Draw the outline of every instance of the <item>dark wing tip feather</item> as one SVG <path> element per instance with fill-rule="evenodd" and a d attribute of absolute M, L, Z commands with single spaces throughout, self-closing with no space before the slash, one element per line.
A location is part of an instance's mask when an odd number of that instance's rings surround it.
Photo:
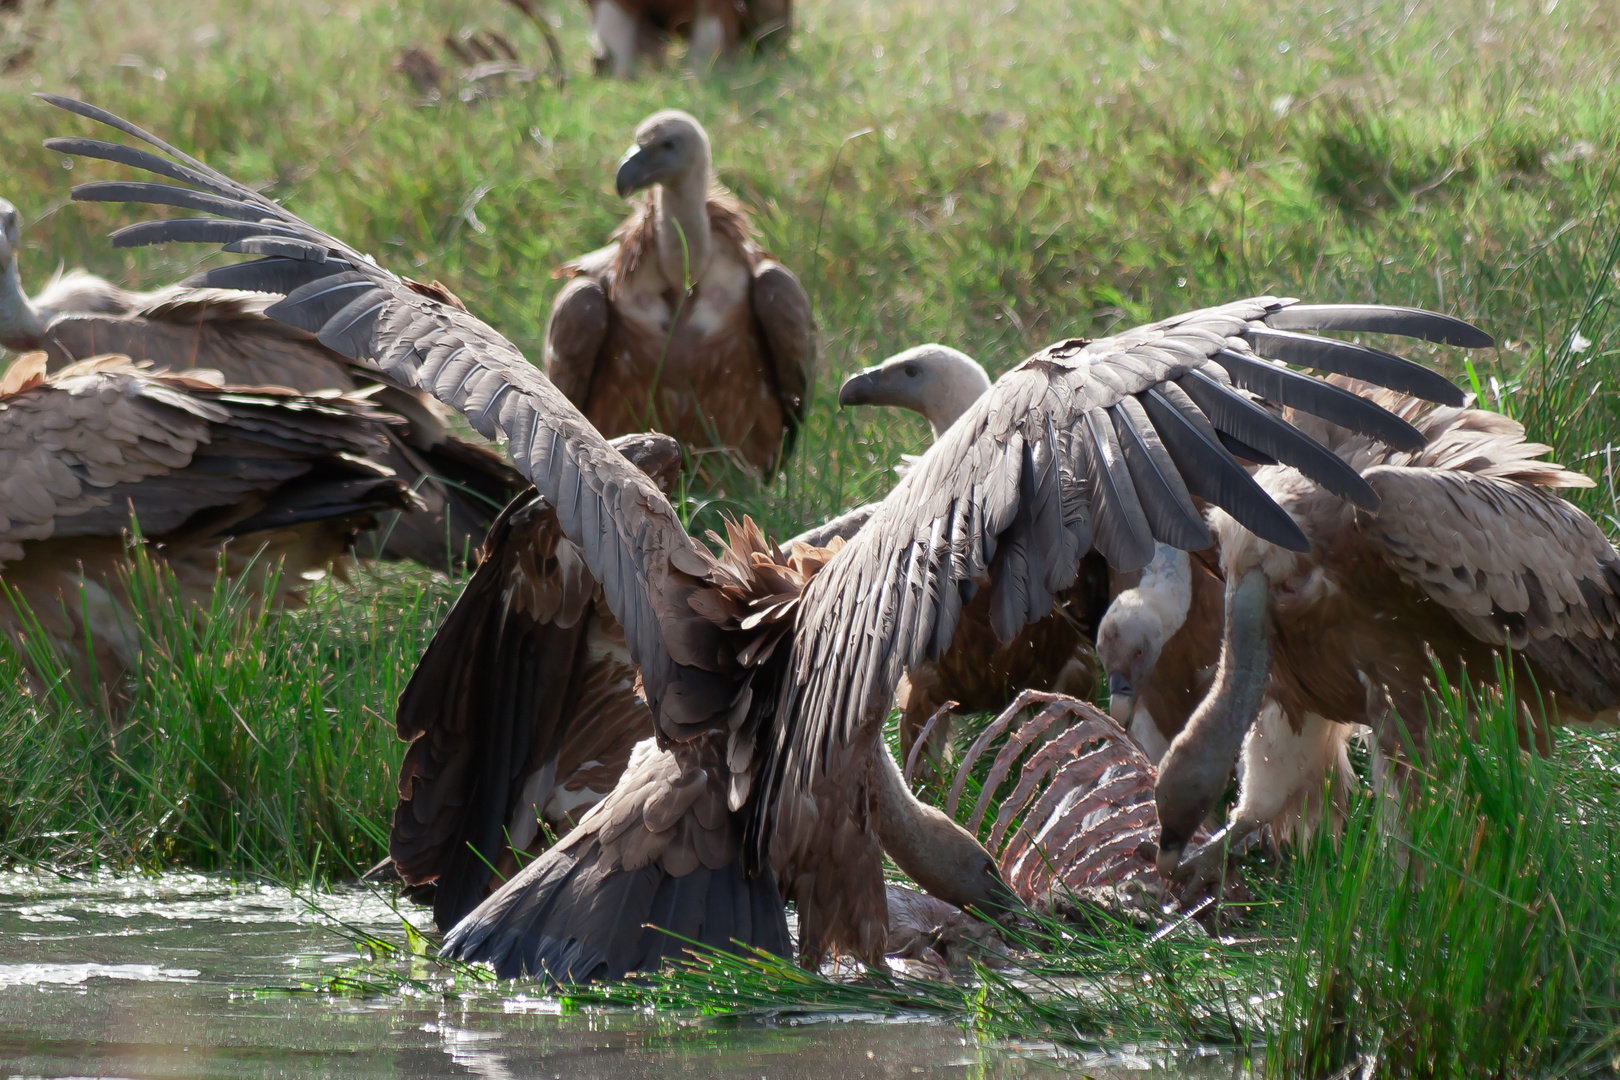
<path fill-rule="evenodd" d="M 1240 334 L 1260 356 L 1366 380 L 1388 388 L 1446 405 L 1461 406 L 1465 400 L 1463 391 L 1441 374 L 1425 366 L 1380 350 L 1338 339 L 1251 324 Z"/>
<path fill-rule="evenodd" d="M 1336 330 L 1398 335 L 1444 344 L 1469 348 L 1489 348 L 1495 345 L 1494 338 L 1468 322 L 1450 316 L 1417 308 L 1363 304 L 1294 304 L 1268 314 L 1262 321 L 1274 328 L 1282 330 Z"/>
<path fill-rule="evenodd" d="M 1212 357 L 1226 369 L 1235 384 L 1268 400 L 1309 413 L 1358 433 L 1373 437 L 1398 450 L 1416 450 L 1425 444 L 1424 436 L 1409 423 L 1375 403 L 1339 386 L 1295 372 L 1286 367 L 1223 347 Z"/>

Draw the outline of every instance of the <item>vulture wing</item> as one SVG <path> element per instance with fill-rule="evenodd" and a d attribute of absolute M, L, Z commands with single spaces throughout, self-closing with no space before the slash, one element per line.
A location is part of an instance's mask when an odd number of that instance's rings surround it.
<path fill-rule="evenodd" d="M 595 276 L 583 275 L 573 279 L 562 289 L 554 303 L 546 328 L 545 349 L 545 373 L 563 394 L 578 407 L 584 408 L 611 318 L 611 304 L 604 285 Z"/>
<path fill-rule="evenodd" d="M 1524 440 L 1522 427 L 1508 417 L 1473 409 L 1435 409 L 1415 421 L 1431 441 L 1417 452 L 1390 454 L 1362 474 L 1382 499 L 1378 513 L 1361 518 L 1360 529 L 1402 578 L 1422 590 L 1482 642 L 1523 651 L 1560 685 L 1547 686 L 1591 711 L 1613 707 L 1620 699 L 1620 645 L 1613 640 L 1620 625 L 1620 559 L 1601 530 L 1582 511 L 1546 488 L 1592 487 L 1592 480 L 1543 459 L 1550 448 Z"/>
<path fill-rule="evenodd" d="M 382 426 L 355 425 L 366 405 L 348 401 L 317 402 L 291 395 L 227 389 L 204 376 L 155 373 L 120 356 L 83 362 L 46 377 L 44 352 L 16 360 L 0 390 L 0 558 L 19 559 L 24 541 L 87 536 L 119 536 L 133 513 L 146 535 L 163 539 L 181 530 L 204 538 L 289 525 L 378 507 L 374 490 L 382 477 L 357 467 L 347 476 L 314 476 L 299 500 L 271 505 L 254 498 L 311 472 L 316 458 L 327 455 L 363 458 L 381 448 Z M 385 503 L 406 505 L 399 493 Z M 216 515 L 234 511 L 231 521 Z"/>
<path fill-rule="evenodd" d="M 221 372 L 229 384 L 237 386 L 286 386 L 304 393 L 335 389 L 349 391 L 357 385 L 344 359 L 314 346 L 309 336 L 264 318 L 264 311 L 276 297 L 231 290 L 179 287 L 161 293 L 136 310 L 125 314 L 66 313 L 50 322 L 42 342 L 54 368 L 88 357 L 116 353 L 170 368 L 205 368 Z"/>
<path fill-rule="evenodd" d="M 374 363 L 391 381 L 422 389 L 464 413 L 483 436 L 504 439 L 512 461 L 554 511 L 561 534 L 579 548 L 626 640 L 660 731 L 668 739 L 684 741 L 723 725 L 734 701 L 719 628 L 693 612 L 687 601 L 715 565 L 710 553 L 687 534 L 658 486 L 607 443 L 575 407 L 511 342 L 432 288 L 406 281 L 276 204 L 111 113 L 75 99 L 41 94 L 48 102 L 137 138 L 160 152 L 88 138 L 51 139 L 46 145 L 62 153 L 109 160 L 192 185 L 125 184 L 119 194 L 132 201 L 189 207 L 222 217 L 173 218 L 136 223 L 113 234 L 115 247 L 175 242 L 220 243 L 226 251 L 261 257 L 208 275 L 210 283 L 284 294 L 266 316 L 310 333 L 339 355 Z"/>
<path fill-rule="evenodd" d="M 1259 488 L 1229 450 L 1282 461 L 1369 510 L 1378 506 L 1377 494 L 1341 459 L 1252 401 L 1240 388 L 1286 368 L 1262 362 L 1268 356 L 1390 384 L 1458 405 L 1462 392 L 1426 368 L 1365 346 L 1297 331 L 1314 325 L 1372 330 L 1473 346 L 1490 344 L 1489 337 L 1464 323 L 1429 313 L 1377 307 L 1313 306 L 1300 318 L 1292 301 L 1261 297 L 1183 315 L 1095 342 L 1066 341 L 1045 349 L 1002 377 L 919 461 L 846 547 L 807 589 L 796 631 L 796 670 L 783 691 L 779 726 L 760 780 L 765 789 L 749 836 L 757 857 L 767 840 L 779 855 L 779 873 L 787 880 L 817 858 L 816 808 L 803 797 L 819 779 L 855 766 L 882 721 L 902 672 L 943 654 L 978 577 L 990 578 L 992 625 L 1002 642 L 1051 610 L 1055 594 L 1075 582 L 1080 557 L 1094 547 L 1122 570 L 1146 564 L 1156 540 L 1195 551 L 1210 541 L 1191 496 L 1222 506 L 1245 528 L 1294 551 L 1307 547 L 1299 527 Z M 1423 437 L 1383 410 L 1345 409 L 1340 389 L 1290 372 L 1285 393 L 1303 411 L 1332 410 L 1334 419 L 1420 445 Z M 1285 317 L 1291 330 L 1276 330 L 1269 323 Z"/>
<path fill-rule="evenodd" d="M 407 885 L 436 881 L 435 918 L 447 930 L 486 898 L 493 874 L 510 877 L 522 862 L 547 847 L 536 820 L 561 833 L 616 784 L 636 742 L 653 736 L 653 720 L 634 686 L 635 676 L 612 618 L 600 610 L 601 591 L 585 569 L 581 551 L 561 534 L 554 511 L 532 490 L 510 503 L 489 531 L 483 559 L 422 658 L 400 699 L 396 722 L 401 737 L 412 742 L 402 766 L 389 853 Z M 614 444 L 666 487 L 680 463 L 680 446 L 666 436 L 647 435 L 616 440 Z"/>
<path fill-rule="evenodd" d="M 791 454 L 799 426 L 807 418 L 814 387 L 816 357 L 813 320 L 809 298 L 798 279 L 790 270 L 773 260 L 764 259 L 755 267 L 751 293 L 752 308 L 760 325 L 774 375 L 786 425 L 785 444 L 778 461 L 786 461 Z"/>

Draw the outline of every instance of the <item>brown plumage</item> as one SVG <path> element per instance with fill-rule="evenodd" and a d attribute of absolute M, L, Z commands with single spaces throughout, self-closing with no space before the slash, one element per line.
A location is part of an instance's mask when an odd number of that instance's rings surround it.
<path fill-rule="evenodd" d="M 450 929 L 506 879 L 575 825 L 619 781 L 636 743 L 653 736 L 654 720 L 637 690 L 635 670 L 618 627 L 578 548 L 562 535 L 552 509 L 532 489 L 513 501 L 491 527 L 480 564 L 424 654 L 400 699 L 396 719 L 399 735 L 412 743 L 402 764 L 389 850 L 399 878 L 413 888 L 436 882 L 435 917 L 441 929 Z M 681 464 L 680 447 L 668 436 L 644 435 L 616 439 L 614 446 L 667 491 Z"/>
<path fill-rule="evenodd" d="M 521 478 L 492 449 L 450 432 L 446 410 L 429 396 L 385 382 L 316 342 L 314 336 L 263 317 L 275 297 L 225 288 L 172 287 L 148 293 L 132 293 L 78 269 L 56 279 L 32 300 L 22 293 L 16 270 L 17 213 L 8 203 L 0 202 L 0 342 L 12 348 L 43 349 L 50 356 L 50 370 L 103 354 L 121 354 L 175 371 L 198 368 L 219 372 L 233 386 L 281 386 L 305 393 L 370 389 L 374 403 L 404 421 L 388 428 L 372 459 L 391 470 L 418 494 L 417 508 L 380 514 L 377 535 L 361 543 L 362 551 L 415 560 L 442 570 L 476 552 L 494 515 L 522 486 Z"/>
<path fill-rule="evenodd" d="M 949 701 L 962 713 L 1000 711 L 1025 689 L 1052 691 L 1084 699 L 1090 696 L 1095 684 L 1095 662 L 1092 644 L 1109 595 L 1110 580 L 1107 563 L 1099 554 L 1087 553 L 1075 584 L 1057 595 L 1051 614 L 1021 629 L 1011 641 L 1000 641 L 992 627 L 988 576 L 976 583 L 981 589 L 964 608 L 950 647 L 936 660 L 926 660 L 907 672 L 899 687 L 901 750 L 909 765 L 916 755 L 913 747 L 931 718 Z M 982 366 L 962 352 L 934 343 L 911 348 L 848 378 L 840 389 L 840 406 L 879 405 L 909 409 L 927 418 L 936 440 L 992 385 Z M 939 748 L 948 741 L 948 726 L 937 722 L 927 741 Z"/>
<path fill-rule="evenodd" d="M 690 40 L 689 63 L 700 71 L 721 55 L 732 53 L 743 43 L 782 45 L 791 31 L 791 0 L 586 0 L 593 17 L 593 45 L 598 73 L 631 78 L 642 62 L 661 63 L 665 39 L 673 36 Z"/>
<path fill-rule="evenodd" d="M 546 331 L 546 373 L 606 437 L 657 428 L 695 450 L 716 449 L 734 454 L 738 463 L 771 475 L 781 464 L 808 409 L 814 362 L 809 299 L 793 274 L 758 248 L 746 213 L 730 195 L 710 189 L 710 148 L 704 130 L 687 113 L 658 112 L 638 126 L 635 145 L 620 164 L 616 182 L 621 196 L 652 186 L 606 247 L 567 264 L 561 272 L 573 278 L 556 298 Z"/>
<path fill-rule="evenodd" d="M 1538 744 L 1546 744 L 1548 722 L 1614 723 L 1620 696 L 1620 560 L 1602 532 L 1585 514 L 1547 489 L 1591 486 L 1591 480 L 1542 459 L 1549 447 L 1526 441 L 1521 425 L 1504 416 L 1475 409 L 1442 408 L 1363 386 L 1354 388 L 1413 423 L 1428 443 L 1402 451 L 1318 421 L 1293 418 L 1357 470 L 1381 499 L 1376 510 L 1349 508 L 1298 473 L 1274 467 L 1258 469 L 1255 480 L 1296 518 L 1311 544 L 1307 552 L 1287 551 L 1246 534 L 1222 514 L 1213 521 L 1227 578 L 1226 633 L 1216 686 L 1164 758 L 1158 799 L 1165 830 L 1161 867 L 1176 868 L 1188 826 L 1210 809 L 1258 711 L 1269 747 L 1246 756 L 1247 766 L 1230 834 L 1240 836 L 1321 781 L 1340 755 L 1347 724 L 1371 724 L 1384 755 L 1396 759 L 1407 736 L 1421 753 L 1436 661 L 1453 680 L 1492 684 L 1503 649 L 1513 649 L 1514 690 Z M 1199 853 L 1182 872 L 1203 875 L 1210 857 Z"/>
<path fill-rule="evenodd" d="M 1226 449 L 1288 462 L 1366 506 L 1378 498 L 1341 460 L 1253 403 L 1243 387 L 1415 446 L 1422 437 L 1384 409 L 1261 357 L 1358 372 L 1451 402 L 1462 394 L 1432 371 L 1388 354 L 1302 331 L 1321 329 L 1401 334 L 1468 346 L 1491 340 L 1469 325 L 1429 312 L 1371 306 L 1305 305 L 1263 296 L 1179 316 L 1095 342 L 1061 341 L 1011 369 L 922 457 L 852 539 L 809 580 L 802 550 L 786 555 L 732 535 L 730 553 L 718 556 L 690 537 L 658 487 L 614 450 L 560 391 L 507 340 L 468 313 L 423 293 L 283 208 L 112 115 L 85 103 L 50 95 L 47 101 L 120 130 L 166 154 L 86 140 L 51 141 L 52 148 L 129 162 L 204 190 L 155 185 L 126 189 L 130 199 L 185 204 L 226 218 L 138 223 L 119 233 L 128 243 L 223 242 L 266 258 L 230 270 L 286 297 L 266 313 L 459 408 L 486 437 L 501 437 L 601 586 L 639 674 L 658 740 L 564 841 L 525 868 L 450 932 L 444 951 L 462 959 L 491 959 L 499 970 L 588 976 L 655 961 L 671 946 L 642 922 L 714 936 L 739 930 L 748 911 L 751 943 L 781 947 L 781 892 L 798 906 L 804 959 L 846 951 L 876 961 L 887 925 L 878 835 L 887 828 L 878 792 L 895 783 L 894 762 L 874 751 L 902 672 L 948 650 L 963 607 L 987 577 L 992 628 L 1003 642 L 1048 613 L 1093 547 L 1121 569 L 1146 565 L 1156 540 L 1195 550 L 1211 543 L 1191 497 L 1206 498 L 1273 541 L 1304 551 L 1307 540 Z M 923 853 L 977 905 L 1006 895 L 987 854 L 963 830 L 940 830 Z M 662 860 L 676 836 L 707 845 L 675 867 Z"/>
<path fill-rule="evenodd" d="M 138 662 L 138 642 L 128 575 L 131 514 L 159 565 L 173 573 L 182 604 L 207 606 L 222 551 L 227 574 L 256 594 L 279 567 L 272 604 L 294 600 L 308 576 L 340 557 L 380 512 L 412 506 L 409 489 L 366 461 L 385 441 L 384 420 L 368 402 L 351 396 L 314 398 L 274 389 L 226 387 L 216 372 L 168 374 L 117 356 L 81 362 L 47 376 L 43 352 L 16 359 L 0 383 L 0 582 L 31 614 L 57 654 L 68 661 L 88 699 L 122 700 L 123 678 Z M 15 603 L 0 603 L 0 628 L 27 655 L 27 618 Z"/>

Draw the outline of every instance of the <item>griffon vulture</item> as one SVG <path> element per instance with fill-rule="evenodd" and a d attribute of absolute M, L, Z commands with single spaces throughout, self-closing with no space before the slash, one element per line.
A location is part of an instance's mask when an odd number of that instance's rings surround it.
<path fill-rule="evenodd" d="M 597 71 L 621 78 L 632 78 L 642 61 L 660 62 L 665 38 L 677 36 L 689 39 L 689 65 L 700 70 L 746 41 L 759 43 L 784 41 L 791 30 L 791 0 L 586 0 L 592 11 L 593 30 L 592 35 Z"/>
<path fill-rule="evenodd" d="M 1019 631 L 1010 642 L 1000 641 L 991 626 L 989 590 L 981 590 L 964 609 L 949 648 L 936 660 L 927 660 L 906 672 L 898 695 L 901 707 L 900 743 L 908 765 L 915 757 L 911 750 L 927 723 L 945 703 L 954 701 L 962 712 L 1000 711 L 1023 689 L 1052 691 L 1083 699 L 1090 697 L 1095 680 L 1095 661 L 1091 643 L 1110 591 L 1107 561 L 1093 551 L 1084 555 L 1076 583 L 1058 594 L 1051 613 Z M 877 405 L 903 408 L 919 413 L 929 422 L 935 442 L 992 386 L 982 366 L 966 354 L 942 345 L 929 344 L 911 348 L 847 379 L 839 390 L 840 406 Z M 941 746 L 949 735 L 944 725 L 937 725 L 928 741 Z"/>
<path fill-rule="evenodd" d="M 122 698 L 122 675 L 135 665 L 139 644 L 127 570 L 131 513 L 155 557 L 174 573 L 183 603 L 207 605 L 223 549 L 226 572 L 259 593 L 279 563 L 274 604 L 293 598 L 309 576 L 342 555 L 378 512 L 411 507 L 414 499 L 405 484 L 369 463 L 385 442 L 385 424 L 368 401 L 350 396 L 308 397 L 279 389 L 227 387 L 213 372 L 160 373 L 120 356 L 83 361 L 46 375 L 46 354 L 34 351 L 14 361 L 0 382 L 0 583 L 9 595 L 0 604 L 0 627 L 26 658 L 41 631 L 93 701 L 99 682 L 112 702 Z"/>
<path fill-rule="evenodd" d="M 1119 567 L 1145 566 L 1156 540 L 1201 549 L 1211 540 L 1191 501 L 1202 496 L 1276 544 L 1306 551 L 1305 537 L 1223 445 L 1297 465 L 1328 487 L 1373 508 L 1378 497 L 1346 463 L 1251 401 L 1245 386 L 1374 432 L 1401 431 L 1413 447 L 1422 436 L 1360 397 L 1263 360 L 1268 355 L 1327 370 L 1342 369 L 1452 402 L 1462 394 L 1434 371 L 1384 352 L 1303 331 L 1322 329 L 1393 333 L 1473 346 L 1490 340 L 1468 324 L 1430 312 L 1370 306 L 1308 305 L 1263 296 L 1186 314 L 1094 342 L 1060 341 L 1010 370 L 928 451 L 848 543 L 798 591 L 791 556 L 751 543 L 718 555 L 689 536 L 657 485 L 610 446 L 566 397 L 505 338 L 464 310 L 419 290 L 262 196 L 101 109 L 53 94 L 52 104 L 116 128 L 164 153 L 83 138 L 48 146 L 131 164 L 190 185 L 130 186 L 130 200 L 176 204 L 219 216 L 148 221 L 119 231 L 122 243 L 219 242 L 261 258 L 231 270 L 286 296 L 266 313 L 459 408 L 486 437 L 498 437 L 552 510 L 621 627 L 656 727 L 614 788 L 561 843 L 525 867 L 450 931 L 445 954 L 561 979 L 593 977 L 651 965 L 685 945 L 642 924 L 683 929 L 701 942 L 786 948 L 783 898 L 797 904 L 802 959 L 845 953 L 876 961 L 888 926 L 882 871 L 883 786 L 902 784 L 891 758 L 874 752 L 901 673 L 948 649 L 962 609 L 988 576 L 992 626 L 1003 641 L 1047 614 L 1093 545 Z M 987 854 L 964 830 L 931 833 L 935 859 L 981 906 L 1006 894 Z"/>
<path fill-rule="evenodd" d="M 1201 559 L 1161 543 L 1136 584 L 1121 591 L 1110 604 L 1098 627 L 1095 650 L 1108 681 L 1111 715 L 1128 731 L 1156 765 L 1208 690 L 1218 661 L 1224 604 L 1224 583 Z"/>
<path fill-rule="evenodd" d="M 436 923 L 447 931 L 528 861 L 548 848 L 616 785 L 639 742 L 654 737 L 654 719 L 636 687 L 636 676 L 623 636 L 575 545 L 561 535 L 554 511 L 532 491 L 514 501 L 491 528 L 481 563 L 424 654 L 399 702 L 396 727 L 411 744 L 401 768 L 388 865 L 376 867 L 367 876 L 400 881 L 413 891 L 432 882 Z M 681 465 L 680 445 L 666 435 L 624 435 L 611 444 L 667 492 Z M 824 527 L 814 533 L 821 545 L 789 541 L 803 551 L 771 572 L 796 591 L 803 575 L 825 563 L 825 544 L 839 545 L 847 532 Z M 762 536 L 745 527 L 740 534 L 745 549 L 766 552 Z M 897 861 L 917 865 L 901 851 Z"/>
<path fill-rule="evenodd" d="M 1305 416 L 1290 417 L 1341 458 L 1378 497 L 1373 506 L 1350 506 L 1299 472 L 1273 466 L 1258 470 L 1254 480 L 1296 520 L 1310 545 L 1291 550 L 1254 536 L 1224 513 L 1212 515 L 1226 577 L 1225 628 L 1215 686 L 1164 757 L 1157 797 L 1163 831 L 1159 867 L 1167 874 L 1177 870 L 1190 832 L 1217 800 L 1257 712 L 1263 713 L 1260 738 L 1246 757 L 1239 805 L 1225 835 L 1241 838 L 1309 784 L 1319 789 L 1349 724 L 1369 724 L 1385 756 L 1396 759 L 1407 736 L 1421 753 L 1430 712 L 1424 707 L 1438 661 L 1449 680 L 1493 681 L 1500 656 L 1511 649 L 1515 694 L 1538 744 L 1556 722 L 1613 724 L 1620 701 L 1620 558 L 1588 516 L 1547 489 L 1592 486 L 1589 479 L 1541 458 L 1550 448 L 1526 441 L 1521 425 L 1504 416 L 1471 408 L 1429 408 L 1419 401 L 1363 387 L 1367 398 L 1413 424 L 1426 443 L 1400 448 Z M 1220 865 L 1223 835 L 1187 857 L 1178 876 L 1207 880 Z"/>
<path fill-rule="evenodd" d="M 0 343 L 11 349 L 42 349 L 49 354 L 51 369 L 110 352 L 147 360 L 172 370 L 199 368 L 220 372 L 232 386 L 282 386 L 304 393 L 374 387 L 378 379 L 303 333 L 265 318 L 262 311 L 276 298 L 229 288 L 180 286 L 136 294 L 79 269 L 57 277 L 32 300 L 22 290 L 17 263 L 20 221 L 14 206 L 0 199 Z M 388 428 L 373 460 L 391 469 L 419 495 L 414 508 L 381 514 L 377 536 L 383 555 L 410 558 L 439 569 L 476 551 L 490 522 L 522 482 L 497 453 L 448 431 L 446 410 L 429 396 L 385 384 L 372 390 L 375 403 L 405 421 Z M 120 198 L 123 185 L 112 183 L 87 190 L 85 198 Z M 230 285 L 228 272 L 211 279 Z"/>
<path fill-rule="evenodd" d="M 808 410 L 813 376 L 812 326 L 809 300 L 794 274 L 762 252 L 751 238 L 751 224 L 739 203 L 710 186 L 710 141 L 701 126 L 687 113 L 664 110 L 643 121 L 615 176 L 619 196 L 652 188 L 615 232 L 612 244 L 565 265 L 561 273 L 572 276 L 555 301 L 546 330 L 545 369 L 551 380 L 603 435 L 610 437 L 655 428 L 675 436 L 684 446 L 728 448 L 746 465 L 772 475 L 783 461 Z"/>

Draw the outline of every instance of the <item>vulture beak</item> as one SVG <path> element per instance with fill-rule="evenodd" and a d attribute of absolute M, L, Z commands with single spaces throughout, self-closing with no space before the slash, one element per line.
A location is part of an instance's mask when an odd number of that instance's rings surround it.
<path fill-rule="evenodd" d="M 881 368 L 871 368 L 851 376 L 843 383 L 839 392 L 838 403 L 840 407 L 870 404 L 885 404 L 881 397 Z"/>
<path fill-rule="evenodd" d="M 626 151 L 619 163 L 616 174 L 616 192 L 623 199 L 634 193 L 656 182 L 655 169 L 651 160 L 651 154 L 647 148 L 636 145 Z"/>
<path fill-rule="evenodd" d="M 1136 691 L 1126 674 L 1122 672 L 1113 672 L 1108 675 L 1108 684 L 1110 696 L 1109 711 L 1113 719 L 1128 727 L 1135 707 Z"/>

